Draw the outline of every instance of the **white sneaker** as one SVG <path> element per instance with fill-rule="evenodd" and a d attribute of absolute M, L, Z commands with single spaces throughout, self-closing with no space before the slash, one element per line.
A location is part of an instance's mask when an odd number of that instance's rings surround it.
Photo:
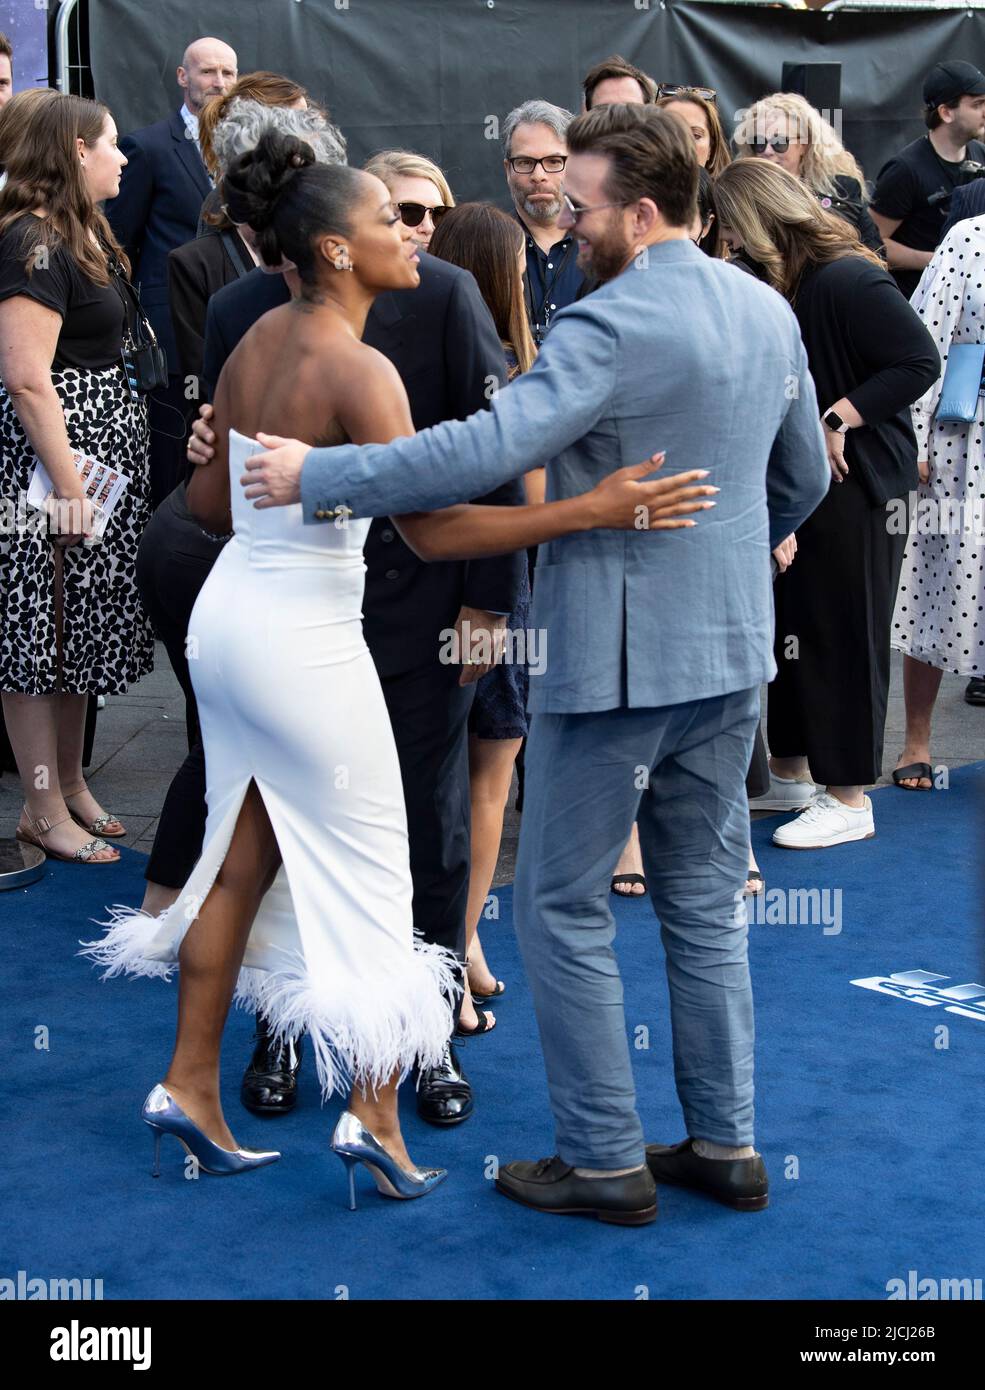
<path fill-rule="evenodd" d="M 795 812 L 806 808 L 821 789 L 811 782 L 779 777 L 770 769 L 770 789 L 761 796 L 749 800 L 749 811 L 782 811 Z"/>
<path fill-rule="evenodd" d="M 870 797 L 864 796 L 862 808 L 851 808 L 827 792 L 820 792 L 811 805 L 794 820 L 779 827 L 771 838 L 777 846 L 794 849 L 817 849 L 874 837 L 875 832 Z"/>

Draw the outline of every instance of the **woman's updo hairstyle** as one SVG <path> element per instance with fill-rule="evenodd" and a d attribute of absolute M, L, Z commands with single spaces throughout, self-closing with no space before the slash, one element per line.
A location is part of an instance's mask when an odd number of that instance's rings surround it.
<path fill-rule="evenodd" d="M 271 269 L 286 260 L 294 263 L 303 282 L 311 283 L 317 278 L 313 239 L 329 234 L 348 236 L 352 231 L 352 210 L 365 194 L 365 175 L 345 165 L 317 164 L 312 146 L 297 137 L 274 129 L 265 131 L 255 148 L 234 159 L 225 175 L 223 185 L 228 211 L 234 223 L 248 223 L 256 235 L 257 249 L 264 263 Z"/>

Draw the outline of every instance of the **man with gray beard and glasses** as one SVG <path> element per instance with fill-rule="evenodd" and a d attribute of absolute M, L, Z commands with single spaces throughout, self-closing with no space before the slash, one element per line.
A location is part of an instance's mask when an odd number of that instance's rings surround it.
<path fill-rule="evenodd" d="M 571 112 L 542 100 L 531 100 L 510 111 L 502 126 L 504 169 L 516 216 L 526 235 L 525 294 L 531 330 L 539 347 L 555 314 L 577 298 L 585 277 L 577 264 L 577 249 L 573 236 L 557 226 L 562 207 L 564 168 L 567 157 L 566 131 L 573 117 Z"/>

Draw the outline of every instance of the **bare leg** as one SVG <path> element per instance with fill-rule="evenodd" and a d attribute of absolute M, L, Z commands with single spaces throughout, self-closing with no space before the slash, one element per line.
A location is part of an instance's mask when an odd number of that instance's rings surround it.
<path fill-rule="evenodd" d="M 89 696 L 81 694 L 63 694 L 59 697 L 57 762 L 60 786 L 72 812 L 80 816 L 88 825 L 105 815 L 105 811 L 91 794 L 85 783 L 82 760 L 84 745 L 84 731 L 86 708 Z M 113 820 L 106 828 L 110 834 L 118 835 L 125 829 L 120 822 Z"/>
<path fill-rule="evenodd" d="M 906 733 L 904 749 L 897 762 L 897 767 L 923 762 L 930 764 L 930 743 L 932 716 L 943 672 L 906 654 L 903 664 L 903 678 L 906 715 Z M 930 778 L 904 778 L 901 785 L 910 788 L 933 786 Z"/>
<path fill-rule="evenodd" d="M 406 1149 L 399 1123 L 397 1101 L 399 1078 L 395 1073 L 375 1094 L 354 1088 L 351 1093 L 348 1108 L 376 1138 L 401 1167 L 408 1171 L 415 1166 Z"/>
<path fill-rule="evenodd" d="M 60 745 L 63 738 L 67 744 L 78 741 L 80 765 L 84 726 L 85 697 L 78 697 L 65 709 L 62 702 L 71 697 L 53 695 L 35 696 L 5 691 L 2 696 L 4 718 L 19 772 L 28 812 L 35 821 L 43 817 L 56 826 L 43 837 L 53 851 L 70 855 L 93 839 L 92 834 L 71 820 L 63 796 L 59 774 Z M 120 857 L 118 850 L 108 847 L 91 856 L 96 860 L 114 861 Z M 33 834 L 22 814 L 20 827 Z M 72 720 L 77 721 L 77 729 L 72 727 Z"/>
<path fill-rule="evenodd" d="M 226 1149 L 238 1147 L 223 1117 L 219 1091 L 219 1063 L 222 1035 L 249 934 L 261 901 L 273 881 L 280 863 L 280 854 L 267 812 L 255 783 L 250 782 L 223 865 L 194 923 L 186 933 L 179 954 L 180 975 L 177 1034 L 174 1052 L 163 1083 L 181 1107 L 211 1140 Z"/>
<path fill-rule="evenodd" d="M 522 743 L 521 739 L 481 739 L 471 735 L 469 742 L 471 819 L 471 867 L 467 908 L 466 956 L 469 962 L 468 983 L 481 993 L 493 993 L 497 981 L 489 972 L 479 947 L 476 951 L 478 925 L 492 881 L 501 844 L 504 814 L 516 758 Z M 462 999 L 461 1020 L 466 1029 L 474 1028 L 479 1020 L 467 985 Z"/>
<path fill-rule="evenodd" d="M 613 876 L 632 874 L 644 874 L 637 827 L 634 821 L 630 836 L 616 866 Z M 617 885 L 614 891 L 623 896 L 642 896 L 646 891 L 644 885 L 637 883 L 627 885 Z"/>
<path fill-rule="evenodd" d="M 782 758 L 770 756 L 769 765 L 772 771 L 779 777 L 804 781 L 810 781 L 810 775 L 806 756 Z"/>
<path fill-rule="evenodd" d="M 148 881 L 143 901 L 140 910 L 155 917 L 169 908 L 180 895 L 181 889 L 168 887 Z"/>

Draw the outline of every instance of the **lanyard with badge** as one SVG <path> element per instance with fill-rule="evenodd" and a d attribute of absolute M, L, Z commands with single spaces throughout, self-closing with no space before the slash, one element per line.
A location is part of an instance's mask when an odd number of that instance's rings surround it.
<path fill-rule="evenodd" d="M 539 255 L 536 259 L 537 268 L 542 294 L 539 310 L 535 309 L 533 290 L 528 270 L 527 281 L 529 312 L 532 332 L 536 345 L 540 346 L 550 322 L 550 313 L 553 306 L 550 302 L 554 288 L 574 247 L 574 242 L 572 238 L 555 268 L 549 282 L 545 284 L 544 272 Z"/>

